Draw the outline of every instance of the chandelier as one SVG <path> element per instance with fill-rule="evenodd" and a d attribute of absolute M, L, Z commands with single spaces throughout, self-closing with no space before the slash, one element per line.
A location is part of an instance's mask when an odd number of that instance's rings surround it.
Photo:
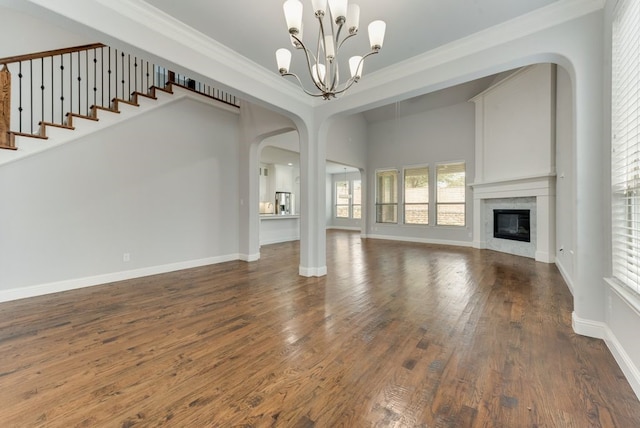
<path fill-rule="evenodd" d="M 377 20 L 370 23 L 368 29 L 371 51 L 363 56 L 353 56 L 348 60 L 351 76 L 341 87 L 338 59 L 339 52 L 344 43 L 358 33 L 360 10 L 358 5 L 352 4 L 348 5 L 348 0 L 328 0 L 328 23 L 324 20 L 327 10 L 327 0 L 312 0 L 312 7 L 319 24 L 317 48 L 314 54 L 302 41 L 302 20 L 303 4 L 298 0 L 285 0 L 283 7 L 292 45 L 297 49 L 303 50 L 306 58 L 308 71 L 312 82 L 318 91 L 312 92 L 306 89 L 297 74 L 289 72 L 292 52 L 285 48 L 277 49 L 276 58 L 279 71 L 282 76 L 292 76 L 296 78 L 303 91 L 309 95 L 329 100 L 344 92 L 361 78 L 364 60 L 368 57 L 379 52 L 383 44 L 386 25 L 384 21 Z"/>

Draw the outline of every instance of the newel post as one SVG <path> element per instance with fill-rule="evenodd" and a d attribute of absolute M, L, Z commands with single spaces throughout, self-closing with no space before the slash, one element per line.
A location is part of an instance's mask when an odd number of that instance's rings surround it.
<path fill-rule="evenodd" d="M 13 149 L 14 147 L 13 142 L 9 135 L 10 127 L 10 109 L 11 87 L 11 75 L 6 64 L 4 64 L 2 70 L 0 70 L 0 148 L 8 148 Z"/>

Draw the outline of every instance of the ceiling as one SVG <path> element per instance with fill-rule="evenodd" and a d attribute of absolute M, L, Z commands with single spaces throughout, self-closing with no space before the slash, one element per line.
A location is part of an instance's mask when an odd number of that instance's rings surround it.
<path fill-rule="evenodd" d="M 364 68 L 364 79 L 367 74 L 395 64 L 495 25 L 509 20 L 555 2 L 555 0 L 403 0 L 382 2 L 378 0 L 357 0 L 361 10 L 360 34 L 346 43 L 340 56 L 346 58 L 353 55 L 366 53 L 369 49 L 366 26 L 373 20 L 382 19 L 387 23 L 387 27 L 384 45 L 380 53 L 367 59 Z M 283 0 L 235 0 L 228 2 L 216 2 L 209 0 L 144 0 L 150 5 L 155 7 L 232 49 L 240 55 L 277 74 L 275 58 L 275 51 L 282 47 L 291 47 L 282 8 Z M 316 28 L 309 0 L 303 0 L 303 39 L 310 45 L 316 45 Z M 303 80 L 309 79 L 303 73 L 304 61 L 302 52 L 294 52 L 290 71 L 298 73 Z M 343 74 L 348 74 L 347 64 L 340 64 Z"/>
<path fill-rule="evenodd" d="M 411 58 L 553 3 L 559 0 L 400 0 L 396 1 L 356 0 L 361 10 L 359 35 L 348 41 L 342 48 L 340 58 L 366 54 L 369 50 L 367 26 L 372 20 L 383 19 L 387 25 L 384 45 L 380 53 L 367 59 L 364 67 L 363 80 L 369 74 L 395 65 Z M 291 48 L 282 7 L 284 0 L 235 0 L 228 2 L 216 2 L 209 0 L 143 0 L 149 5 L 156 8 L 222 44 L 277 76 L 275 52 L 280 47 Z M 502 76 L 489 76 L 485 78 L 364 112 L 365 119 L 370 122 L 389 119 L 466 101 L 481 92 Z M 299 153 L 274 147 L 265 147 L 260 156 L 263 163 L 299 164 Z M 309 0 L 303 0 L 303 40 L 314 47 L 317 40 L 317 28 Z M 293 51 L 291 71 L 298 74 L 310 90 L 311 84 L 304 72 L 305 65 L 303 52 Z M 327 173 L 343 173 L 345 166 L 327 162 Z M 348 75 L 348 65 L 340 63 L 342 73 Z"/>

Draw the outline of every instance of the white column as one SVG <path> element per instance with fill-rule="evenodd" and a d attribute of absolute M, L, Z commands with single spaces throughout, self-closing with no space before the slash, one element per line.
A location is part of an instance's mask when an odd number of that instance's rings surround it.
<path fill-rule="evenodd" d="M 301 276 L 312 277 L 324 276 L 327 272 L 326 261 L 325 189 L 326 159 L 326 129 L 322 130 L 316 123 L 297 124 L 300 137 L 300 174 L 301 180 L 300 187 L 301 191 L 300 244 L 300 259 L 299 272 Z"/>

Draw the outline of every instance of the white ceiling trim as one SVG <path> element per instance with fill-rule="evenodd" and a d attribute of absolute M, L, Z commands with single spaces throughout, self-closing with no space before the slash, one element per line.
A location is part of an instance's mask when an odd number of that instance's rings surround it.
<path fill-rule="evenodd" d="M 49 0 L 26 0 L 31 3 L 133 46 L 161 58 L 167 58 L 194 72 L 241 92 L 240 97 L 248 100 L 259 101 L 291 112 L 302 113 L 306 110 L 311 110 L 315 100 L 302 96 L 295 86 L 289 84 L 277 74 L 269 71 L 211 38 L 141 0 L 69 0 L 53 2 Z M 170 38 L 171 44 L 157 42 Z M 145 27 L 146 31 L 140 31 L 139 26 Z M 184 61 L 175 61 L 180 57 Z"/>
<path fill-rule="evenodd" d="M 478 53 L 503 44 L 507 40 L 515 40 L 562 24 L 603 9 L 607 0 L 562 0 L 460 39 L 404 61 L 391 67 L 387 67 L 364 77 L 353 87 L 345 98 L 352 102 L 347 103 L 325 104 L 326 108 L 321 109 L 329 114 L 339 111 L 334 108 L 347 107 L 352 109 L 365 103 L 357 101 L 358 96 L 368 95 L 362 98 L 368 98 L 373 94 L 378 94 L 378 98 L 384 97 L 384 91 L 378 89 L 393 87 L 395 83 L 405 81 L 412 76 Z"/>

